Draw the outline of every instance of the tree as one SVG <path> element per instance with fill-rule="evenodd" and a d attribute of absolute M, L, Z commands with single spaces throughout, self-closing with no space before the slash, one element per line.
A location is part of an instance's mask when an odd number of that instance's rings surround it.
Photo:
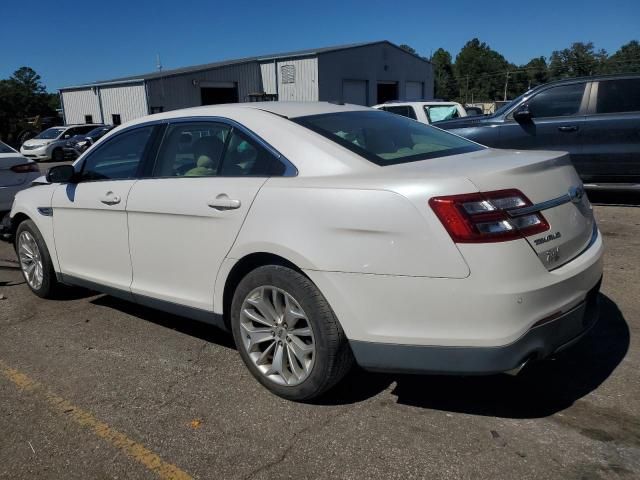
<path fill-rule="evenodd" d="M 456 81 L 453 68 L 451 54 L 442 48 L 436 50 L 431 59 L 434 75 L 434 86 L 435 90 L 434 94 L 435 98 L 450 100 L 456 96 Z"/>
<path fill-rule="evenodd" d="M 514 65 L 510 64 L 504 57 L 485 43 L 475 38 L 468 42 L 464 46 L 456 57 L 454 70 L 456 75 L 459 99 L 464 102 L 470 102 L 475 99 L 491 100 L 502 99 L 504 95 L 504 90 L 508 72 L 518 68 Z"/>
<path fill-rule="evenodd" d="M 596 51 L 592 42 L 585 43 L 581 42 L 575 42 L 570 47 L 559 51 L 554 51 L 550 57 L 549 72 L 551 79 L 556 79 L 568 77 L 573 77 L 593 75 L 604 72 L 606 68 L 607 53 L 603 49 Z"/>
<path fill-rule="evenodd" d="M 27 118 L 37 116 L 57 116 L 56 110 L 59 104 L 58 95 L 47 93 L 39 75 L 32 69 L 28 67 L 21 67 L 8 79 L 0 80 L 0 138 L 6 140 L 15 142 L 15 137 L 24 126 Z"/>
<path fill-rule="evenodd" d="M 622 46 L 621 46 L 619 50 L 608 58 L 606 64 L 606 69 L 608 73 L 635 73 L 640 72 L 640 42 L 634 40 Z"/>
<path fill-rule="evenodd" d="M 416 50 L 410 46 L 406 44 L 400 44 L 399 47 L 404 50 L 412 54 L 417 55 L 418 55 Z"/>

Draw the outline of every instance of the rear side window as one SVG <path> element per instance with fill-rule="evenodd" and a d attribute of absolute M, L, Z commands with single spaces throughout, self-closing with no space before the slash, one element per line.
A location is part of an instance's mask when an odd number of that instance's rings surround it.
<path fill-rule="evenodd" d="M 12 148 L 1 142 L 0 143 L 0 153 L 17 153 Z"/>
<path fill-rule="evenodd" d="M 598 87 L 598 95 L 596 113 L 611 113 L 634 112 L 640 111 L 640 78 L 636 79 L 627 79 L 600 81 Z"/>
<path fill-rule="evenodd" d="M 412 106 L 390 106 L 382 108 L 387 112 L 399 115 L 416 120 L 415 112 Z"/>
<path fill-rule="evenodd" d="M 170 125 L 167 130 L 155 163 L 153 177 L 172 177 L 193 176 L 197 177 L 218 175 L 225 144 L 230 133 L 230 127 L 221 123 L 204 122 L 200 123 L 182 123 Z"/>
<path fill-rule="evenodd" d="M 206 122 L 197 123 L 177 123 L 168 127 L 157 157 L 152 175 L 154 177 L 201 177 L 224 176 L 230 177 L 251 176 L 272 176 L 284 174 L 285 166 L 263 147 L 240 130 L 224 123 Z"/>
<path fill-rule="evenodd" d="M 447 156 L 481 150 L 486 148 L 467 140 L 449 133 L 403 117 L 379 111 L 351 111 L 294 118 L 293 121 L 314 131 L 358 154 L 364 158 L 380 166 L 391 165 Z"/>
<path fill-rule="evenodd" d="M 550 88 L 538 94 L 528 102 L 529 110 L 534 118 L 569 116 L 579 113 L 585 87 L 584 83 L 580 84 L 575 84 L 559 86 Z"/>

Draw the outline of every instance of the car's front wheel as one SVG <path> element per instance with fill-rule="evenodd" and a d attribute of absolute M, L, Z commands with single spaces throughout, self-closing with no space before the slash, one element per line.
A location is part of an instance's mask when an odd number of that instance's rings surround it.
<path fill-rule="evenodd" d="M 341 380 L 353 365 L 353 357 L 344 332 L 325 298 L 313 283 L 301 273 L 285 266 L 271 265 L 257 268 L 245 276 L 236 289 L 231 308 L 231 325 L 236 345 L 243 360 L 256 379 L 274 393 L 285 398 L 295 400 L 309 400 L 322 394 Z"/>
<path fill-rule="evenodd" d="M 51 158 L 53 162 L 60 162 L 64 161 L 65 157 L 64 156 L 64 151 L 60 148 L 56 148 L 52 151 L 52 155 Z"/>
<path fill-rule="evenodd" d="M 33 221 L 29 220 L 25 220 L 19 224 L 16 233 L 15 246 L 19 261 L 20 267 L 26 282 L 33 293 L 43 298 L 53 298 L 60 292 L 61 286 L 57 280 L 51 259 L 42 235 Z"/>

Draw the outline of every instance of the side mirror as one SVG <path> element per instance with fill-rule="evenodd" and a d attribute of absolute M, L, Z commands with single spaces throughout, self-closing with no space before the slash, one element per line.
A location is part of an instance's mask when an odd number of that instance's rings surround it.
<path fill-rule="evenodd" d="M 49 183 L 73 183 L 76 179 L 76 173 L 74 167 L 71 165 L 60 165 L 52 167 L 46 174 L 46 178 Z"/>
<path fill-rule="evenodd" d="M 513 117 L 518 123 L 525 123 L 531 121 L 532 115 L 527 104 L 525 104 L 520 107 L 514 112 Z"/>

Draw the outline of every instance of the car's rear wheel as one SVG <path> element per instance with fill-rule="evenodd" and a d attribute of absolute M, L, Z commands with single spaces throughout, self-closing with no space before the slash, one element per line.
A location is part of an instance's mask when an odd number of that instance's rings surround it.
<path fill-rule="evenodd" d="M 61 286 L 57 280 L 50 256 L 43 238 L 40 232 L 33 221 L 29 220 L 25 220 L 19 224 L 16 233 L 15 247 L 21 269 L 26 282 L 33 293 L 43 298 L 53 298 L 60 292 Z"/>
<path fill-rule="evenodd" d="M 60 148 L 55 148 L 52 152 L 52 160 L 55 162 L 60 162 L 64 161 L 64 153 L 62 149 Z"/>
<path fill-rule="evenodd" d="M 257 268 L 246 275 L 235 290 L 231 310 L 231 325 L 236 345 L 243 360 L 256 379 L 275 394 L 293 400 L 309 400 L 322 394 L 341 380 L 353 365 L 353 358 L 345 335 L 329 304 L 314 284 L 301 273 L 283 266 L 271 265 Z"/>

